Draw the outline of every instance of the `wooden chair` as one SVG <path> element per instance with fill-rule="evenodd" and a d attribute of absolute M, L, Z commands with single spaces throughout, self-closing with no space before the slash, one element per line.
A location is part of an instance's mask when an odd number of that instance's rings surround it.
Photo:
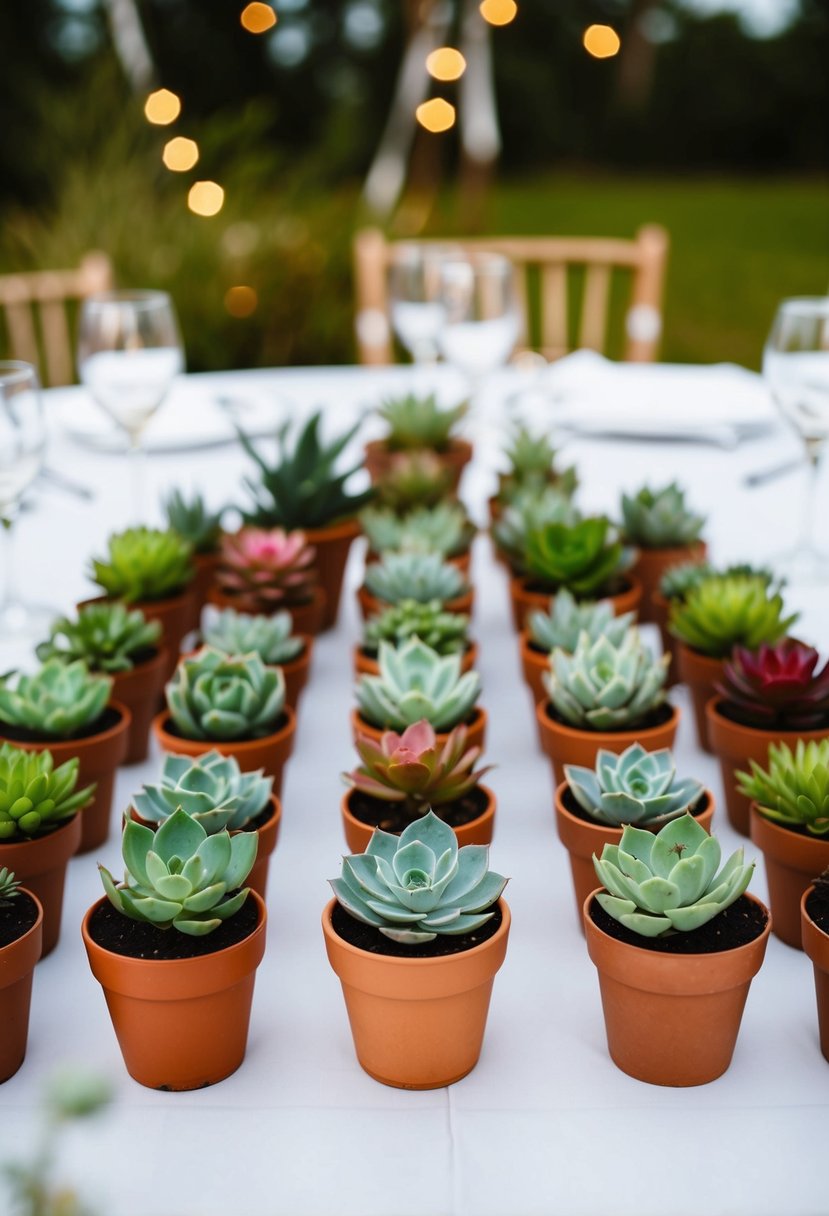
<path fill-rule="evenodd" d="M 77 269 L 62 271 L 40 271 L 0 276 L 0 304 L 6 323 L 8 352 L 10 357 L 27 361 L 40 368 L 43 385 L 51 387 L 73 383 L 74 361 L 67 316 L 67 304 L 98 292 L 111 290 L 113 281 L 111 261 L 104 253 L 95 251 L 85 255 Z"/>
<path fill-rule="evenodd" d="M 496 237 L 425 242 L 456 248 L 466 252 L 488 251 L 506 255 L 515 264 L 523 317 L 522 345 L 527 346 L 531 327 L 538 337 L 529 345 L 551 360 L 579 347 L 606 351 L 612 274 L 617 271 L 629 276 L 629 287 L 624 319 L 623 359 L 647 363 L 657 358 L 662 326 L 662 299 L 669 241 L 668 233 L 659 225 L 641 226 L 634 239 L 567 237 Z M 386 274 L 396 248 L 379 229 L 369 228 L 356 232 L 353 249 L 357 310 L 355 324 L 360 363 L 387 364 L 394 360 Z M 568 299 L 579 293 L 581 297 L 578 324 L 572 341 Z"/>

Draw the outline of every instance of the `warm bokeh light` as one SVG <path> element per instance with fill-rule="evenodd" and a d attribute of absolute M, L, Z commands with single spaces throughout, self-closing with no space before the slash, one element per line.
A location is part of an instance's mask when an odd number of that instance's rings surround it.
<path fill-rule="evenodd" d="M 246 5 L 240 16 L 240 20 L 244 29 L 253 34 L 260 34 L 267 31 L 277 24 L 277 15 L 269 4 L 258 2 L 251 2 Z"/>
<path fill-rule="evenodd" d="M 221 210 L 224 200 L 224 189 L 214 181 L 200 181 L 193 184 L 188 194 L 188 207 L 196 214 L 207 217 L 215 215 Z"/>
<path fill-rule="evenodd" d="M 442 98 L 434 98 L 419 105 L 416 110 L 417 121 L 427 130 L 434 133 L 439 133 L 449 129 L 455 124 L 455 107 Z"/>
<path fill-rule="evenodd" d="M 170 140 L 165 144 L 162 155 L 162 159 L 165 167 L 172 171 L 181 172 L 187 171 L 193 168 L 199 159 L 199 151 L 198 146 L 194 140 L 179 136 Z"/>
<path fill-rule="evenodd" d="M 586 29 L 583 38 L 583 45 L 589 54 L 597 58 L 607 58 L 615 56 L 619 52 L 621 43 L 619 36 L 613 28 L 605 25 L 593 24 Z"/>
<path fill-rule="evenodd" d="M 506 25 L 513 21 L 518 11 L 515 0 L 482 0 L 479 9 L 482 17 L 489 23 L 496 26 Z"/>
<path fill-rule="evenodd" d="M 227 312 L 234 317 L 243 318 L 250 316 L 255 312 L 258 305 L 258 295 L 255 289 L 247 285 L 235 285 L 228 289 L 224 298 L 224 305 Z"/>
<path fill-rule="evenodd" d="M 178 96 L 169 90 L 163 88 L 150 93 L 145 103 L 144 112 L 148 121 L 156 125 L 168 125 L 177 119 L 181 111 L 181 102 Z"/>
<path fill-rule="evenodd" d="M 451 47 L 441 47 L 433 51 L 427 56 L 426 63 L 427 70 L 434 79 L 447 82 L 459 79 L 465 70 L 466 66 L 466 60 L 459 50 Z"/>

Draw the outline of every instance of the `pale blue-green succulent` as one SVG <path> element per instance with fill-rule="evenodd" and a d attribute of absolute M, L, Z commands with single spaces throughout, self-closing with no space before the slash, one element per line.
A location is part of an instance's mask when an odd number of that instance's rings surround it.
<path fill-rule="evenodd" d="M 284 707 L 285 683 L 282 671 L 277 667 L 266 666 L 256 653 L 230 657 L 206 646 L 192 657 L 181 660 L 172 679 L 166 686 L 167 703 L 173 722 L 183 737 L 192 740 L 227 740 L 260 738 L 273 732 Z"/>
<path fill-rule="evenodd" d="M 576 648 L 580 635 L 585 632 L 592 642 L 604 635 L 615 647 L 620 645 L 628 629 L 635 622 L 636 612 L 631 612 L 615 617 L 611 600 L 578 602 L 567 588 L 563 588 L 551 599 L 549 612 L 533 611 L 528 615 L 528 626 L 531 642 L 541 649 L 551 653 L 557 647 L 571 654 Z"/>
<path fill-rule="evenodd" d="M 360 521 L 371 550 L 379 554 L 399 551 L 425 553 L 437 553 L 444 557 L 457 555 L 467 550 L 474 535 L 474 530 L 463 507 L 458 502 L 446 501 L 433 506 L 415 508 L 402 516 L 384 507 L 369 507 L 361 513 Z"/>
<path fill-rule="evenodd" d="M 133 801 L 136 810 L 143 819 L 154 824 L 161 824 L 179 808 L 198 821 L 210 835 L 225 828 L 231 831 L 242 830 L 263 811 L 272 793 L 273 778 L 265 776 L 263 770 L 242 772 L 236 759 L 212 750 L 196 758 L 165 754 L 160 783 L 144 785 L 142 791 L 134 796 Z"/>
<path fill-rule="evenodd" d="M 465 594 L 468 590 L 468 584 L 458 567 L 447 562 L 438 553 L 397 553 L 389 552 L 378 562 L 369 564 L 365 571 L 365 585 L 368 591 L 377 598 L 388 603 L 398 603 L 404 600 L 414 600 L 421 603 L 436 600 L 447 602 Z"/>
<path fill-rule="evenodd" d="M 67 664 L 58 658 L 50 658 L 32 675 L 19 674 L 14 687 L 9 686 L 9 677 L 0 678 L 0 721 L 48 738 L 61 739 L 70 738 L 86 728 L 93 726 L 103 714 L 110 696 L 113 677 L 90 673 L 85 662 L 79 659 Z"/>
<path fill-rule="evenodd" d="M 685 502 L 685 493 L 675 481 L 656 492 L 645 485 L 634 495 L 623 494 L 621 501 L 624 532 L 627 540 L 646 549 L 684 547 L 698 541 L 705 522 L 705 516 L 695 514 L 688 509 Z"/>
<path fill-rule="evenodd" d="M 498 548 L 506 557 L 513 569 L 523 570 L 527 536 L 531 532 L 548 523 L 575 524 L 580 518 L 580 513 L 567 495 L 559 488 L 548 486 L 540 488 L 533 486 L 517 490 L 492 527 L 493 538 Z"/>
<path fill-rule="evenodd" d="M 693 809 L 704 792 L 702 784 L 692 778 L 677 779 L 674 759 L 669 748 L 648 752 L 640 743 L 633 743 L 620 756 L 605 749 L 598 749 L 595 769 L 565 764 L 564 769 L 570 790 L 580 807 L 596 820 L 616 827 L 626 824 L 646 826 L 653 829 Z"/>
<path fill-rule="evenodd" d="M 365 675 L 357 683 L 356 696 L 360 712 L 369 723 L 379 728 L 400 730 L 423 719 L 427 720 L 436 731 L 447 731 L 470 716 L 481 689 L 480 676 L 473 670 L 461 675 L 461 656 L 454 654 L 442 656 L 415 637 L 397 648 L 381 641 L 378 652 L 379 676 Z"/>
<path fill-rule="evenodd" d="M 592 643 L 586 633 L 581 636 L 572 655 L 559 648 L 550 655 L 550 671 L 542 673 L 542 680 L 554 707 L 565 722 L 581 729 L 604 731 L 631 729 L 639 725 L 664 702 L 668 655 L 655 659 L 643 645 L 638 630 L 631 628 L 617 647 L 604 636 Z"/>
<path fill-rule="evenodd" d="M 229 656 L 257 653 L 265 665 L 278 665 L 290 662 L 300 654 L 304 644 L 302 638 L 292 635 L 293 622 L 290 612 L 286 610 L 269 615 L 251 615 L 229 608 L 219 612 L 217 617 L 203 626 L 202 633 L 205 644 Z"/>

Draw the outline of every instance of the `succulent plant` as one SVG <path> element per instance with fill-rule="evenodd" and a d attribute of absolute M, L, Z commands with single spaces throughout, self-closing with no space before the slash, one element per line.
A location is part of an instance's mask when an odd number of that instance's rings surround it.
<path fill-rule="evenodd" d="M 474 670 L 461 675 L 461 658 L 455 654 L 441 656 L 415 636 L 397 649 L 381 641 L 378 654 L 380 675 L 360 677 L 356 689 L 358 706 L 364 718 L 374 726 L 386 729 L 401 730 L 425 718 L 437 731 L 446 731 L 464 721 L 472 711 L 481 689 L 480 678 Z"/>
<path fill-rule="evenodd" d="M 208 512 L 201 494 L 195 493 L 188 501 L 178 489 L 174 489 L 164 500 L 162 505 L 169 527 L 190 543 L 195 554 L 213 554 L 218 548 L 221 533 L 223 508 L 216 512 Z"/>
<path fill-rule="evenodd" d="M 816 673 L 819 656 L 815 649 L 792 639 L 787 639 L 773 646 L 762 644 L 756 652 L 737 646 L 724 666 L 722 677 L 716 688 L 725 701 L 728 715 L 745 725 L 766 729 L 795 730 L 814 730 L 829 727 L 829 661 Z"/>
<path fill-rule="evenodd" d="M 608 520 L 603 517 L 590 517 L 571 525 L 551 523 L 529 530 L 526 537 L 523 564 L 528 575 L 551 589 L 567 587 L 579 598 L 599 596 L 611 586 L 620 574 L 630 566 L 634 555 L 611 532 Z"/>
<path fill-rule="evenodd" d="M 716 573 L 714 567 L 707 561 L 696 562 L 690 561 L 672 567 L 665 571 L 660 580 L 659 589 L 662 595 L 668 599 L 683 599 L 691 590 Z"/>
<path fill-rule="evenodd" d="M 572 655 L 560 649 L 551 652 L 549 671 L 542 673 L 542 680 L 555 709 L 564 721 L 581 729 L 603 731 L 628 730 L 639 726 L 664 702 L 666 673 L 669 656 L 665 655 L 656 660 L 643 645 L 638 630 L 631 628 L 617 647 L 604 636 L 592 642 L 587 634 L 581 636 Z"/>
<path fill-rule="evenodd" d="M 707 833 L 689 813 L 669 822 L 657 833 L 630 826 L 624 827 L 620 844 L 605 844 L 600 859 L 593 856 L 596 872 L 607 893 L 597 893 L 596 899 L 610 916 L 635 933 L 652 938 L 700 928 L 736 901 L 746 890 L 754 869 L 754 863 L 744 864 L 742 849 L 737 849 L 720 871 L 721 849 L 718 841 Z"/>
<path fill-rule="evenodd" d="M 492 527 L 493 538 L 498 548 L 504 555 L 514 571 L 523 572 L 525 568 L 525 556 L 527 537 L 530 532 L 551 523 L 571 525 L 577 522 L 580 517 L 578 510 L 568 497 L 558 489 L 548 486 L 540 489 L 525 487 L 519 488 Z"/>
<path fill-rule="evenodd" d="M 9 685 L 10 676 L 0 677 L 0 721 L 38 736 L 56 739 L 70 738 L 96 723 L 106 708 L 112 685 L 112 677 L 104 675 L 91 674 L 82 659 L 67 663 L 56 657 L 46 661 L 34 675 L 18 674 L 14 688 Z"/>
<path fill-rule="evenodd" d="M 435 506 L 446 498 L 450 491 L 452 480 L 451 470 L 430 450 L 395 453 L 387 470 L 377 481 L 375 487 L 378 502 L 394 511 L 402 514 L 419 507 Z"/>
<path fill-rule="evenodd" d="M 178 808 L 200 822 L 209 835 L 225 829 L 231 831 L 243 830 L 264 810 L 272 793 L 273 778 L 265 776 L 263 770 L 242 773 L 235 757 L 227 757 L 214 750 L 195 758 L 165 753 L 160 781 L 156 784 L 146 784 L 133 799 L 134 807 L 143 819 L 155 824 L 164 823 Z"/>
<path fill-rule="evenodd" d="M 698 652 L 716 658 L 728 656 L 736 644 L 755 650 L 763 643 L 775 643 L 785 636 L 799 614 L 783 616 L 783 600 L 780 594 L 771 590 L 761 575 L 716 575 L 706 579 L 688 592 L 684 599 L 671 601 L 669 629 L 674 636 Z"/>
<path fill-rule="evenodd" d="M 15 879 L 15 874 L 5 867 L 0 868 L 0 908 L 12 906 L 13 901 L 20 893 L 20 883 Z"/>
<path fill-rule="evenodd" d="M 465 402 L 453 407 L 441 408 L 434 393 L 423 396 L 412 394 L 386 400 L 377 410 L 378 415 L 388 424 L 387 445 L 392 451 L 406 451 L 424 449 L 443 452 L 448 446 L 454 430 L 469 408 Z"/>
<path fill-rule="evenodd" d="M 475 531 L 462 505 L 455 501 L 444 501 L 432 507 L 419 507 L 400 517 L 388 508 L 370 507 L 361 513 L 360 521 L 372 552 L 383 554 L 390 551 L 403 551 L 425 553 L 437 553 L 444 557 L 458 555 L 468 550 Z"/>
<path fill-rule="evenodd" d="M 595 770 L 580 766 L 564 764 L 564 769 L 570 790 L 580 807 L 596 820 L 616 827 L 626 824 L 646 826 L 653 829 L 693 809 L 703 793 L 703 784 L 691 778 L 677 779 L 674 759 L 669 748 L 648 753 L 640 743 L 633 743 L 620 756 L 605 749 L 598 749 Z"/>
<path fill-rule="evenodd" d="M 459 935 L 474 931 L 493 917 L 490 909 L 499 900 L 508 880 L 488 868 L 489 846 L 469 845 L 459 849 L 454 831 L 431 812 L 406 827 L 399 837 L 376 829 L 364 853 L 344 858 L 341 877 L 329 881 L 341 907 L 357 920 L 377 928 L 382 935 L 402 944 L 415 945 L 433 940 L 439 935 Z"/>
<path fill-rule="evenodd" d="M 36 649 L 37 657 L 44 662 L 54 658 L 68 663 L 82 658 L 93 672 L 115 673 L 132 670 L 136 660 L 159 646 L 163 628 L 159 621 L 147 621 L 140 609 L 129 610 L 121 601 L 100 601 L 80 607 L 76 621 L 66 617 L 57 618 L 52 624 L 49 639 L 39 644 Z"/>
<path fill-rule="evenodd" d="M 624 535 L 627 540 L 646 549 L 659 549 L 689 546 L 698 540 L 705 522 L 705 516 L 695 514 L 688 509 L 685 502 L 685 493 L 675 481 L 660 490 L 653 490 L 645 485 L 634 495 L 623 494 L 621 502 Z"/>
<path fill-rule="evenodd" d="M 191 544 L 174 531 L 135 527 L 110 536 L 108 542 L 108 557 L 104 560 L 93 559 L 90 576 L 110 598 L 123 600 L 128 603 L 165 599 L 181 592 L 191 581 L 194 575 Z"/>
<path fill-rule="evenodd" d="M 555 466 L 557 453 L 545 431 L 534 433 L 525 424 L 518 424 L 514 429 L 510 445 L 504 450 L 510 466 L 508 473 L 500 475 L 500 488 L 497 496 L 501 502 L 510 502 L 518 491 L 529 487 L 537 491 L 548 485 L 564 495 L 570 498 L 577 488 L 578 480 L 574 466 L 559 472 Z"/>
<path fill-rule="evenodd" d="M 393 553 L 389 552 L 379 561 L 366 566 L 364 580 L 367 590 L 375 597 L 388 603 L 399 603 L 404 600 L 414 600 L 421 603 L 437 600 L 444 603 L 455 599 L 469 591 L 468 584 L 458 567 L 447 562 L 438 553 Z"/>
<path fill-rule="evenodd" d="M 240 442 L 258 467 L 258 478 L 245 478 L 245 484 L 254 501 L 254 509 L 244 514 L 246 522 L 264 528 L 280 527 L 288 530 L 321 528 L 333 522 L 356 515 L 374 496 L 371 488 L 352 494 L 345 485 L 362 466 L 362 462 L 350 466 L 343 472 L 337 472 L 336 467 L 340 457 L 359 429 L 358 424 L 329 443 L 322 442 L 319 433 L 321 414 L 319 410 L 311 417 L 289 442 L 292 423 L 288 420 L 277 432 L 278 459 L 274 465 L 268 465 L 245 434 L 239 430 Z"/>
<path fill-rule="evenodd" d="M 315 567 L 316 550 L 307 544 L 305 534 L 300 531 L 286 533 L 282 528 L 264 529 L 245 527 L 236 534 L 226 535 L 222 541 L 217 580 L 223 590 L 234 595 L 241 607 L 270 611 L 285 606 L 308 602 L 312 599 L 317 578 Z"/>
<path fill-rule="evenodd" d="M 127 918 L 150 923 L 161 929 L 173 928 L 190 936 L 202 936 L 213 931 L 243 906 L 249 890 L 241 887 L 254 864 L 258 845 L 257 833 L 241 832 L 231 835 L 223 831 L 209 835 L 201 824 L 181 810 L 177 810 L 155 831 L 129 818 L 122 835 L 122 854 L 126 869 L 124 882 L 120 887 L 106 867 L 99 866 L 104 889 L 112 905 Z"/>
<path fill-rule="evenodd" d="M 284 708 L 285 683 L 281 668 L 266 666 L 256 653 L 230 657 L 207 646 L 191 657 L 182 659 L 166 689 L 168 707 L 176 727 L 185 739 L 222 741 L 260 738 L 274 731 Z"/>
<path fill-rule="evenodd" d="M 58 827 L 88 804 L 95 790 L 94 783 L 77 791 L 79 761 L 74 757 L 55 769 L 50 751 L 28 752 L 4 742 L 0 748 L 0 841 L 28 839 L 46 834 Z"/>
<path fill-rule="evenodd" d="M 615 617 L 611 601 L 606 600 L 597 602 L 587 601 L 578 602 L 565 587 L 551 599 L 549 612 L 533 611 L 528 616 L 528 628 L 531 641 L 539 648 L 549 653 L 558 648 L 570 654 L 575 650 L 581 633 L 586 633 L 591 642 L 604 635 L 615 647 L 620 645 L 628 629 L 635 622 L 636 612 L 630 612 Z"/>
<path fill-rule="evenodd" d="M 468 646 L 469 617 L 464 614 L 449 612 L 444 609 L 440 600 L 434 600 L 422 603 L 412 600 L 403 600 L 365 622 L 362 648 L 369 652 L 376 652 L 382 640 L 398 646 L 415 635 L 429 647 L 442 655 L 455 653 L 462 654 Z"/>
<path fill-rule="evenodd" d="M 768 750 L 768 764 L 765 769 L 754 760 L 749 761 L 751 772 L 736 773 L 739 790 L 755 802 L 764 816 L 787 827 L 806 830 L 812 836 L 826 836 L 829 832 L 829 738 L 816 741 L 797 740 L 794 751 L 784 743 L 771 743 Z"/>
<path fill-rule="evenodd" d="M 289 611 L 281 611 L 269 616 L 244 614 L 232 609 L 224 609 L 213 620 L 203 624 L 202 633 L 205 644 L 229 656 L 256 653 L 266 665 L 281 665 L 290 662 L 302 652 L 304 644 L 300 636 L 292 636 L 293 622 Z"/>

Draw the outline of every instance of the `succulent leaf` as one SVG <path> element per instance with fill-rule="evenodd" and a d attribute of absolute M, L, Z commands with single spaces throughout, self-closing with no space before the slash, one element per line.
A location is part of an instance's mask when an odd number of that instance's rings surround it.
<path fill-rule="evenodd" d="M 754 574 L 741 575 L 712 575 L 690 589 L 684 599 L 673 599 L 670 608 L 669 629 L 672 634 L 693 649 L 703 654 L 718 658 L 728 656 L 736 644 L 755 651 L 762 643 L 775 643 L 783 638 L 797 619 L 797 613 L 784 617 L 782 596 L 770 586 L 765 576 Z"/>
<path fill-rule="evenodd" d="M 689 546 L 698 540 L 705 522 L 705 517 L 691 512 L 686 505 L 684 492 L 675 481 L 660 490 L 653 490 L 646 486 L 633 495 L 622 494 L 622 512 L 624 533 L 627 540 L 646 549 L 657 549 Z"/>
<path fill-rule="evenodd" d="M 194 656 L 181 660 L 172 679 L 166 686 L 167 703 L 175 725 L 185 738 L 223 740 L 260 738 L 274 731 L 284 708 L 285 692 L 284 676 L 278 667 L 265 666 L 257 653 L 231 657 L 206 646 Z"/>
<path fill-rule="evenodd" d="M 263 811 L 272 793 L 273 779 L 264 775 L 263 770 L 242 772 L 235 757 L 226 757 L 214 750 L 195 758 L 165 754 L 159 784 L 145 784 L 132 801 L 141 818 L 152 823 L 161 824 L 180 808 L 211 834 L 224 830 L 235 831 L 242 830 Z"/>
<path fill-rule="evenodd" d="M 594 769 L 573 765 L 565 765 L 564 769 L 571 793 L 583 810 L 597 821 L 615 826 L 626 824 L 655 828 L 694 809 L 703 792 L 703 784 L 692 779 L 677 780 L 673 756 L 668 748 L 649 753 L 638 743 L 633 743 L 619 756 L 605 749 L 599 749 Z"/>
<path fill-rule="evenodd" d="M 806 830 L 810 835 L 824 837 L 829 833 L 829 738 L 814 741 L 797 740 L 794 751 L 786 744 L 770 743 L 766 769 L 751 759 L 749 772 L 736 773 L 740 791 L 755 802 L 761 814 L 787 827 Z"/>
<path fill-rule="evenodd" d="M 226 535 L 222 540 L 220 558 L 216 578 L 223 591 L 234 596 L 241 609 L 270 612 L 279 608 L 307 602 L 313 597 L 317 576 L 315 567 L 316 549 L 306 543 L 305 535 L 302 531 L 286 532 L 282 528 L 264 529 L 245 527 L 235 534 Z"/>
<path fill-rule="evenodd" d="M 172 529 L 162 530 L 139 527 L 109 536 L 107 559 L 93 559 L 90 578 L 101 587 L 109 597 L 131 603 L 164 599 L 178 594 L 191 582 L 195 572 L 192 562 L 192 548 L 189 542 Z"/>
<path fill-rule="evenodd" d="M 388 425 L 386 442 L 390 450 L 401 451 L 428 449 L 438 452 L 444 451 L 448 446 L 453 432 L 469 408 L 465 402 L 453 407 L 441 408 L 434 394 L 424 395 L 408 394 L 384 401 L 376 412 Z"/>
<path fill-rule="evenodd" d="M 80 659 L 67 663 L 58 658 L 50 658 L 32 675 L 19 674 L 12 686 L 13 675 L 0 678 L 0 721 L 47 738 L 63 739 L 72 737 L 97 722 L 103 714 L 110 696 L 112 681 L 110 676 L 90 673 L 85 662 Z"/>
<path fill-rule="evenodd" d="M 526 536 L 522 564 L 527 574 L 552 590 L 567 587 L 579 598 L 600 596 L 608 591 L 620 574 L 632 564 L 634 551 L 626 548 L 611 534 L 608 520 L 603 517 L 590 517 L 573 524 L 549 523 L 529 530 Z"/>
<path fill-rule="evenodd" d="M 532 611 L 528 617 L 528 626 L 531 640 L 536 646 L 549 653 L 558 648 L 570 654 L 575 650 L 580 636 L 583 632 L 593 641 L 604 635 L 615 647 L 620 645 L 627 630 L 635 621 L 636 615 L 633 611 L 615 617 L 611 601 L 605 600 L 597 602 L 587 601 L 578 602 L 567 588 L 563 588 L 550 601 L 550 612 Z"/>
<path fill-rule="evenodd" d="M 815 649 L 791 639 L 786 639 L 775 645 L 763 644 L 754 652 L 739 646 L 735 647 L 730 661 L 725 663 L 722 677 L 716 688 L 724 700 L 729 715 L 745 725 L 769 730 L 808 731 L 829 727 L 829 661 L 816 673 L 819 656 Z"/>
<path fill-rule="evenodd" d="M 365 571 L 365 586 L 372 595 L 386 603 L 397 604 L 405 600 L 413 600 L 419 603 L 426 603 L 436 600 L 442 603 L 456 599 L 468 591 L 468 585 L 464 577 L 457 567 L 447 562 L 437 553 L 388 552 L 379 562 L 369 564 Z"/>
<path fill-rule="evenodd" d="M 103 601 L 86 605 L 80 608 L 76 621 L 66 617 L 57 618 L 52 624 L 49 639 L 39 644 L 36 649 L 37 657 L 44 662 L 54 658 L 69 663 L 81 658 L 92 672 L 114 673 L 133 669 L 136 658 L 159 647 L 163 626 L 157 621 L 148 622 L 140 610 L 130 610 L 120 601 Z"/>
<path fill-rule="evenodd" d="M 664 702 L 668 655 L 654 659 L 643 645 L 638 630 L 631 627 L 617 647 L 605 635 L 592 642 L 586 633 L 581 636 L 572 655 L 558 648 L 550 655 L 550 670 L 542 674 L 542 681 L 554 707 L 566 722 L 581 729 L 607 731 L 630 729 L 639 725 Z"/>
<path fill-rule="evenodd" d="M 381 641 L 378 656 L 380 672 L 379 676 L 363 676 L 357 684 L 356 695 L 359 708 L 366 720 L 374 726 L 399 731 L 425 718 L 436 731 L 446 731 L 468 718 L 480 693 L 480 678 L 476 672 L 460 673 L 461 659 L 455 654 L 441 656 L 417 638 L 413 638 L 397 649 Z"/>

